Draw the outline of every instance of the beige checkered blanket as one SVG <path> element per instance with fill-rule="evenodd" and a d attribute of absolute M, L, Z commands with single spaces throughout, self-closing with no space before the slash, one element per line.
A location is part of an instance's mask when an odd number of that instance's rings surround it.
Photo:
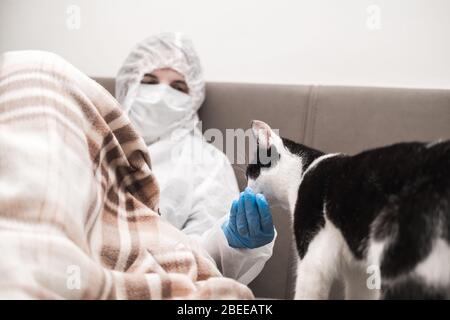
<path fill-rule="evenodd" d="M 183 299 L 252 298 L 251 290 L 233 280 L 223 278 L 210 258 L 203 250 L 173 227 L 161 219 L 157 213 L 159 189 L 152 172 L 146 146 L 131 127 L 128 119 L 122 113 L 118 104 L 106 90 L 58 56 L 50 53 L 34 51 L 5 52 L 0 59 L 0 298 L 139 299 L 179 298 Z"/>

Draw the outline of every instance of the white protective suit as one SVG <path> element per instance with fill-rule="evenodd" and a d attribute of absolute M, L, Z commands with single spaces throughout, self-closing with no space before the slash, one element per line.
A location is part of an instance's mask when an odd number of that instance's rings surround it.
<path fill-rule="evenodd" d="M 219 150 L 206 142 L 197 126 L 199 122 L 197 112 L 204 100 L 205 94 L 205 85 L 199 60 L 190 40 L 180 33 L 166 33 L 150 37 L 139 43 L 127 57 L 116 78 L 116 97 L 129 116 L 131 112 L 143 75 L 157 69 L 170 68 L 182 74 L 189 88 L 189 94 L 192 98 L 186 116 L 169 126 L 162 135 L 156 136 L 150 132 L 143 132 L 143 137 L 149 149 L 153 171 L 160 186 L 160 210 L 161 216 L 202 244 L 225 276 L 236 279 L 242 283 L 248 284 L 258 275 L 272 254 L 274 241 L 262 247 L 254 249 L 236 249 L 229 246 L 221 227 L 222 223 L 227 220 L 232 201 L 239 198 L 239 191 L 233 170 L 226 156 Z M 138 119 L 135 113 L 130 119 Z"/>

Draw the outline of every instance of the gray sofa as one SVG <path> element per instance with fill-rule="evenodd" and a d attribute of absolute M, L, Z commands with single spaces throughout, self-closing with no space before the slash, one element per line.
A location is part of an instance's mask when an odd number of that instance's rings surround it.
<path fill-rule="evenodd" d="M 200 110 L 200 117 L 203 122 L 203 129 L 216 128 L 224 132 L 228 128 L 239 128 L 248 129 L 252 119 L 262 120 L 279 129 L 281 135 L 327 152 L 343 152 L 353 154 L 365 149 L 403 141 L 428 141 L 440 139 L 450 139 L 450 90 L 400 89 L 384 88 L 316 86 L 222 83 L 208 83 L 205 103 Z M 273 255 L 261 273 L 250 285 L 256 296 L 261 297 L 288 299 L 292 297 L 295 280 L 294 276 L 295 256 L 288 212 L 274 210 L 273 214 L 278 234 Z M 242 190 L 246 185 L 244 169 L 246 165 L 235 165 L 235 172 Z M 113 94 L 114 91 L 114 79 L 96 78 L 97 81 Z M 342 297 L 342 286 L 338 281 L 333 288 L 332 297 L 337 298 Z"/>

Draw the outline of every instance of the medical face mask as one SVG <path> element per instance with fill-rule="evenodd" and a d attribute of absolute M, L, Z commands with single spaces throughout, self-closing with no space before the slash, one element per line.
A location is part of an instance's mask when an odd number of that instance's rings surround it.
<path fill-rule="evenodd" d="M 140 84 L 136 97 L 129 111 L 129 117 L 135 128 L 148 144 L 153 142 L 163 135 L 167 134 L 172 130 L 176 128 L 180 121 L 188 115 L 192 109 L 192 97 L 173 88 L 165 84 L 158 84 L 154 85 L 144 84 Z"/>

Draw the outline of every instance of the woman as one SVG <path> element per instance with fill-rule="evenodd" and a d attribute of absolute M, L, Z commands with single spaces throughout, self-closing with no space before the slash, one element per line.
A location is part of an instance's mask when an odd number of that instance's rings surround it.
<path fill-rule="evenodd" d="M 200 131 L 196 126 L 199 121 L 197 112 L 204 100 L 205 94 L 205 85 L 199 59 L 190 40 L 180 33 L 165 33 L 145 39 L 138 44 L 127 57 L 116 78 L 116 97 L 128 115 L 135 128 L 142 136 L 152 156 L 152 168 L 161 189 L 160 214 L 180 230 L 198 240 L 212 257 L 225 276 L 236 279 L 245 284 L 249 283 L 257 276 L 272 253 L 275 233 L 268 204 L 262 195 L 255 195 L 251 190 L 247 190 L 239 195 L 238 187 L 231 165 L 223 153 L 211 145 L 206 143 Z"/>

